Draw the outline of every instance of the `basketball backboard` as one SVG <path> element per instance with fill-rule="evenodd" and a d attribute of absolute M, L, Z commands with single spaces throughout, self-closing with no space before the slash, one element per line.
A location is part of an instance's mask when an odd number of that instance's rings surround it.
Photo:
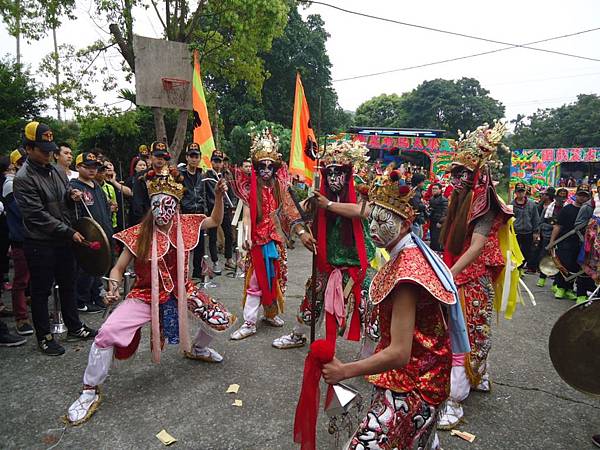
<path fill-rule="evenodd" d="M 174 109 L 192 110 L 192 95 L 191 84 L 193 71 L 192 56 L 187 44 L 183 43 L 145 37 L 134 35 L 134 47 L 136 74 L 136 103 L 143 106 L 169 108 Z"/>

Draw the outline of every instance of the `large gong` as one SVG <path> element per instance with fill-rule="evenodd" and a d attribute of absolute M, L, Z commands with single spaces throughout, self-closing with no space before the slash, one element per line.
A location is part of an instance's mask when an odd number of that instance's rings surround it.
<path fill-rule="evenodd" d="M 103 276 L 111 269 L 111 249 L 106 234 L 100 225 L 94 220 L 88 217 L 81 217 L 74 223 L 73 228 L 85 237 L 84 244 L 74 244 L 73 248 L 78 265 L 86 273 L 93 276 Z"/>
<path fill-rule="evenodd" d="M 573 307 L 566 311 L 555 323 L 550 334 L 549 343 L 549 351 L 552 362 L 559 376 L 572 387 L 587 394 L 600 395 L 600 300 L 593 300 Z"/>

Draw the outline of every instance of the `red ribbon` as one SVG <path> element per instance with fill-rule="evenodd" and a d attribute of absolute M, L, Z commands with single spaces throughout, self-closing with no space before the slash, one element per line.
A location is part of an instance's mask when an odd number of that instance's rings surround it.
<path fill-rule="evenodd" d="M 318 415 L 320 396 L 320 389 L 319 385 L 321 374 L 322 366 L 333 359 L 335 352 L 335 343 L 325 340 L 320 339 L 312 343 L 308 354 L 305 361 L 303 380 L 301 391 L 295 414 L 294 427 L 294 442 L 301 444 L 301 450 L 316 450 L 316 423 Z"/>

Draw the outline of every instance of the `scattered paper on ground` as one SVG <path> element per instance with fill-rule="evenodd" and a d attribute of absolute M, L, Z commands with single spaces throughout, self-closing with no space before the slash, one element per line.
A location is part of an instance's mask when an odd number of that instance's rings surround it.
<path fill-rule="evenodd" d="M 451 430 L 451 435 L 455 435 L 471 443 L 474 441 L 476 436 L 470 433 L 458 430 Z"/>
<path fill-rule="evenodd" d="M 226 392 L 227 393 L 238 393 L 240 386 L 237 384 L 230 384 Z"/>
<path fill-rule="evenodd" d="M 163 429 L 156 436 L 164 445 L 168 446 L 178 441 L 177 440 L 167 432 L 167 431 Z"/>
<path fill-rule="evenodd" d="M 233 406 L 235 406 L 239 407 L 243 406 L 243 404 L 242 400 L 238 399 L 236 399 L 232 405 Z"/>

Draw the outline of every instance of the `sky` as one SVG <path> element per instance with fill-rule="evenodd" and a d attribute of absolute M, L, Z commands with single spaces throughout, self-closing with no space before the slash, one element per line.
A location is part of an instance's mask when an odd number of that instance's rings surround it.
<path fill-rule="evenodd" d="M 301 11 L 303 15 L 321 14 L 330 37 L 326 46 L 332 63 L 332 76 L 341 108 L 354 111 L 364 101 L 381 94 L 402 93 L 413 89 L 424 81 L 437 78 L 452 79 L 471 77 L 478 79 L 494 98 L 506 106 L 506 118 L 513 119 L 519 114 L 531 114 L 539 108 L 555 107 L 575 101 L 578 94 L 600 94 L 600 62 L 520 48 L 516 48 L 483 56 L 426 67 L 345 81 L 336 81 L 350 77 L 418 65 L 498 49 L 504 45 L 479 41 L 352 15 L 320 5 L 315 4 Z M 520 44 L 600 27 L 600 0 L 528 0 L 505 0 L 501 2 L 421 0 L 417 1 L 382 0 L 324 0 L 324 2 L 351 10 L 423 26 L 468 34 L 513 44 Z M 90 0 L 78 0 L 76 14 L 79 19 L 64 24 L 59 31 L 59 41 L 81 47 L 99 38 L 106 39 L 107 24 L 92 21 L 89 16 Z M 539 48 L 569 53 L 600 60 L 600 30 L 535 45 Z M 135 10 L 137 34 L 158 38 L 160 30 L 152 11 Z M 41 57 L 52 50 L 52 40 L 48 37 L 35 46 L 25 45 L 22 51 L 24 61 L 35 69 Z M 2 25 L 0 32 L 0 54 L 15 54 L 15 44 Z M 113 72 L 118 73 L 121 59 L 115 49 L 105 56 Z M 116 92 L 98 92 L 99 98 L 104 103 L 119 102 Z M 123 88 L 128 84 L 121 78 Z"/>

